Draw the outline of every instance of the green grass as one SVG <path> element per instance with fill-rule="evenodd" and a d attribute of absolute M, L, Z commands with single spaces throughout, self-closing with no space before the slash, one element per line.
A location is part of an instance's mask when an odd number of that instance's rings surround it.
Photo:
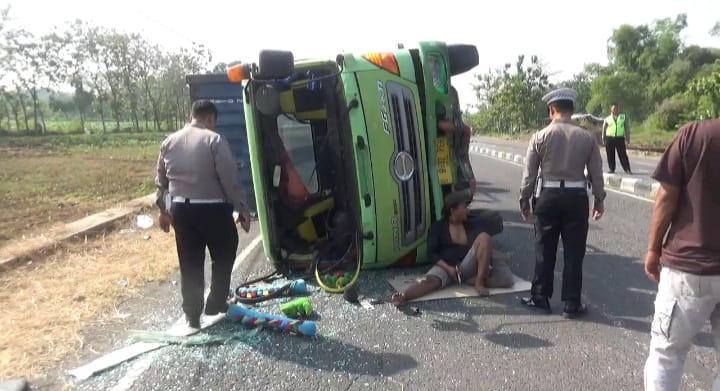
<path fill-rule="evenodd" d="M 677 132 L 675 131 L 666 131 L 650 129 L 642 125 L 633 128 L 631 135 L 631 147 L 638 147 L 664 149 L 669 145 L 674 138 Z"/>
<path fill-rule="evenodd" d="M 154 191 L 155 166 L 160 143 L 166 134 L 160 133 L 133 133 L 127 134 L 47 136 L 0 137 L 0 197 L 5 205 L 0 210 L 0 224 L 3 228 L 0 243 L 28 234 L 40 233 L 48 226 L 58 222 L 68 222 Z"/>
<path fill-rule="evenodd" d="M 676 131 L 665 131 L 646 128 L 643 124 L 634 127 L 632 130 L 630 148 L 645 149 L 663 149 L 668 146 L 675 136 Z M 520 141 L 527 141 L 532 132 L 525 132 L 513 134 L 494 132 L 484 132 L 482 133 L 475 133 L 480 136 L 490 137 L 507 140 Z M 597 135 L 598 140 L 600 140 L 600 129 L 596 126 L 587 126 L 587 124 L 582 124 L 587 128 Z"/>
<path fill-rule="evenodd" d="M 79 119 L 70 120 L 52 119 L 47 119 L 45 122 L 46 129 L 48 134 L 86 134 L 81 125 Z M 140 130 L 136 129 L 132 122 L 128 121 L 121 121 L 118 125 L 115 121 L 109 120 L 105 120 L 105 132 L 109 133 L 148 132 L 155 132 L 155 127 L 152 121 L 147 124 L 143 121 L 139 122 Z M 11 121 L 8 129 L 8 123 L 4 120 L 0 125 L 0 130 L 4 130 L 6 134 L 15 135 L 19 135 L 28 134 L 23 121 L 18 129 L 14 121 Z M 85 130 L 90 133 L 104 133 L 101 121 L 91 120 L 85 121 Z M 175 129 L 176 123 L 161 122 L 161 129 Z M 36 128 L 32 119 L 27 123 L 32 133 Z"/>
<path fill-rule="evenodd" d="M 19 148 L 55 152 L 84 153 L 111 158 L 138 159 L 156 158 L 159 145 L 167 133 L 114 133 L 112 134 L 70 135 L 28 136 L 0 136 L 0 148 Z"/>

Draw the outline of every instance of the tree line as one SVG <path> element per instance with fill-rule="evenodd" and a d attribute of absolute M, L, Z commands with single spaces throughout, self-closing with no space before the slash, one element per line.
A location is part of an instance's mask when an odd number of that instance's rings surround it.
<path fill-rule="evenodd" d="M 477 111 L 468 115 L 468 120 L 478 132 L 516 133 L 541 128 L 548 121 L 546 108 L 540 103 L 540 98 L 551 89 L 562 86 L 575 89 L 578 93 L 576 111 L 601 116 L 608 115 L 611 103 L 618 102 L 637 128 L 653 131 L 670 131 L 691 120 L 720 117 L 720 48 L 686 45 L 680 35 L 688 25 L 685 13 L 672 18 L 666 18 L 642 25 L 622 25 L 614 30 L 607 47 L 608 66 L 595 63 L 586 64 L 583 71 L 566 80 L 556 83 L 549 82 L 550 75 L 541 59 L 531 55 L 529 62 L 522 54 L 515 62 L 479 75 L 474 86 L 477 97 Z M 709 33 L 720 39 L 720 21 Z"/>
<path fill-rule="evenodd" d="M 9 8 L 0 10 L 0 131 L 10 132 L 42 133 L 50 131 L 98 132 L 134 131 L 138 130 L 157 131 L 177 128 L 188 118 L 189 94 L 185 79 L 186 74 L 206 72 L 211 60 L 211 52 L 202 45 L 196 44 L 173 51 L 168 51 L 136 34 L 120 32 L 77 20 L 55 29 L 52 33 L 40 36 L 14 25 Z"/>

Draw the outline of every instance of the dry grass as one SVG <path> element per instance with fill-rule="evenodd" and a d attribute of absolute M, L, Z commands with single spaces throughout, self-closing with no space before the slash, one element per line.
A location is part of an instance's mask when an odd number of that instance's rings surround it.
<path fill-rule="evenodd" d="M 36 379 L 60 364 L 63 360 L 84 346 L 81 331 L 90 322 L 115 318 L 115 305 L 124 298 L 132 297 L 144 283 L 165 278 L 177 267 L 173 233 L 165 234 L 155 227 L 139 233 L 123 234 L 115 232 L 85 241 L 81 240 L 63 245 L 51 254 L 39 255 L 28 265 L 0 274 L 0 379 L 18 377 Z M 142 239 L 145 233 L 152 235 L 149 240 Z"/>

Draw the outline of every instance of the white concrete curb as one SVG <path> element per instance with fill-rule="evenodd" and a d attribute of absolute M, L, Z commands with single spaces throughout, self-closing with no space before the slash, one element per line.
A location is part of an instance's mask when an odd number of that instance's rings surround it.
<path fill-rule="evenodd" d="M 656 197 L 659 187 L 659 183 L 651 179 L 643 178 L 631 178 L 625 177 L 615 174 L 604 174 L 604 182 L 607 187 L 638 196 L 653 199 Z M 477 144 L 472 143 L 470 146 L 470 152 L 475 154 L 486 155 L 515 163 L 524 165 L 526 161 L 525 157 L 522 155 L 481 147 Z"/>

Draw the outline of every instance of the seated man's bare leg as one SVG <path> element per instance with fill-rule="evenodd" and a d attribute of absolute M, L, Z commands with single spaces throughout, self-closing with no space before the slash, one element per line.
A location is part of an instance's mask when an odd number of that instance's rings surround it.
<path fill-rule="evenodd" d="M 489 291 L 486 285 L 493 248 L 490 236 L 484 232 L 478 235 L 473 244 L 477 260 L 478 269 L 474 286 L 480 296 L 489 296 Z"/>
<path fill-rule="evenodd" d="M 399 306 L 410 300 L 423 296 L 440 289 L 442 284 L 441 280 L 434 276 L 425 276 L 422 280 L 408 287 L 403 293 L 397 292 L 392 295 L 391 301 L 394 306 Z"/>

